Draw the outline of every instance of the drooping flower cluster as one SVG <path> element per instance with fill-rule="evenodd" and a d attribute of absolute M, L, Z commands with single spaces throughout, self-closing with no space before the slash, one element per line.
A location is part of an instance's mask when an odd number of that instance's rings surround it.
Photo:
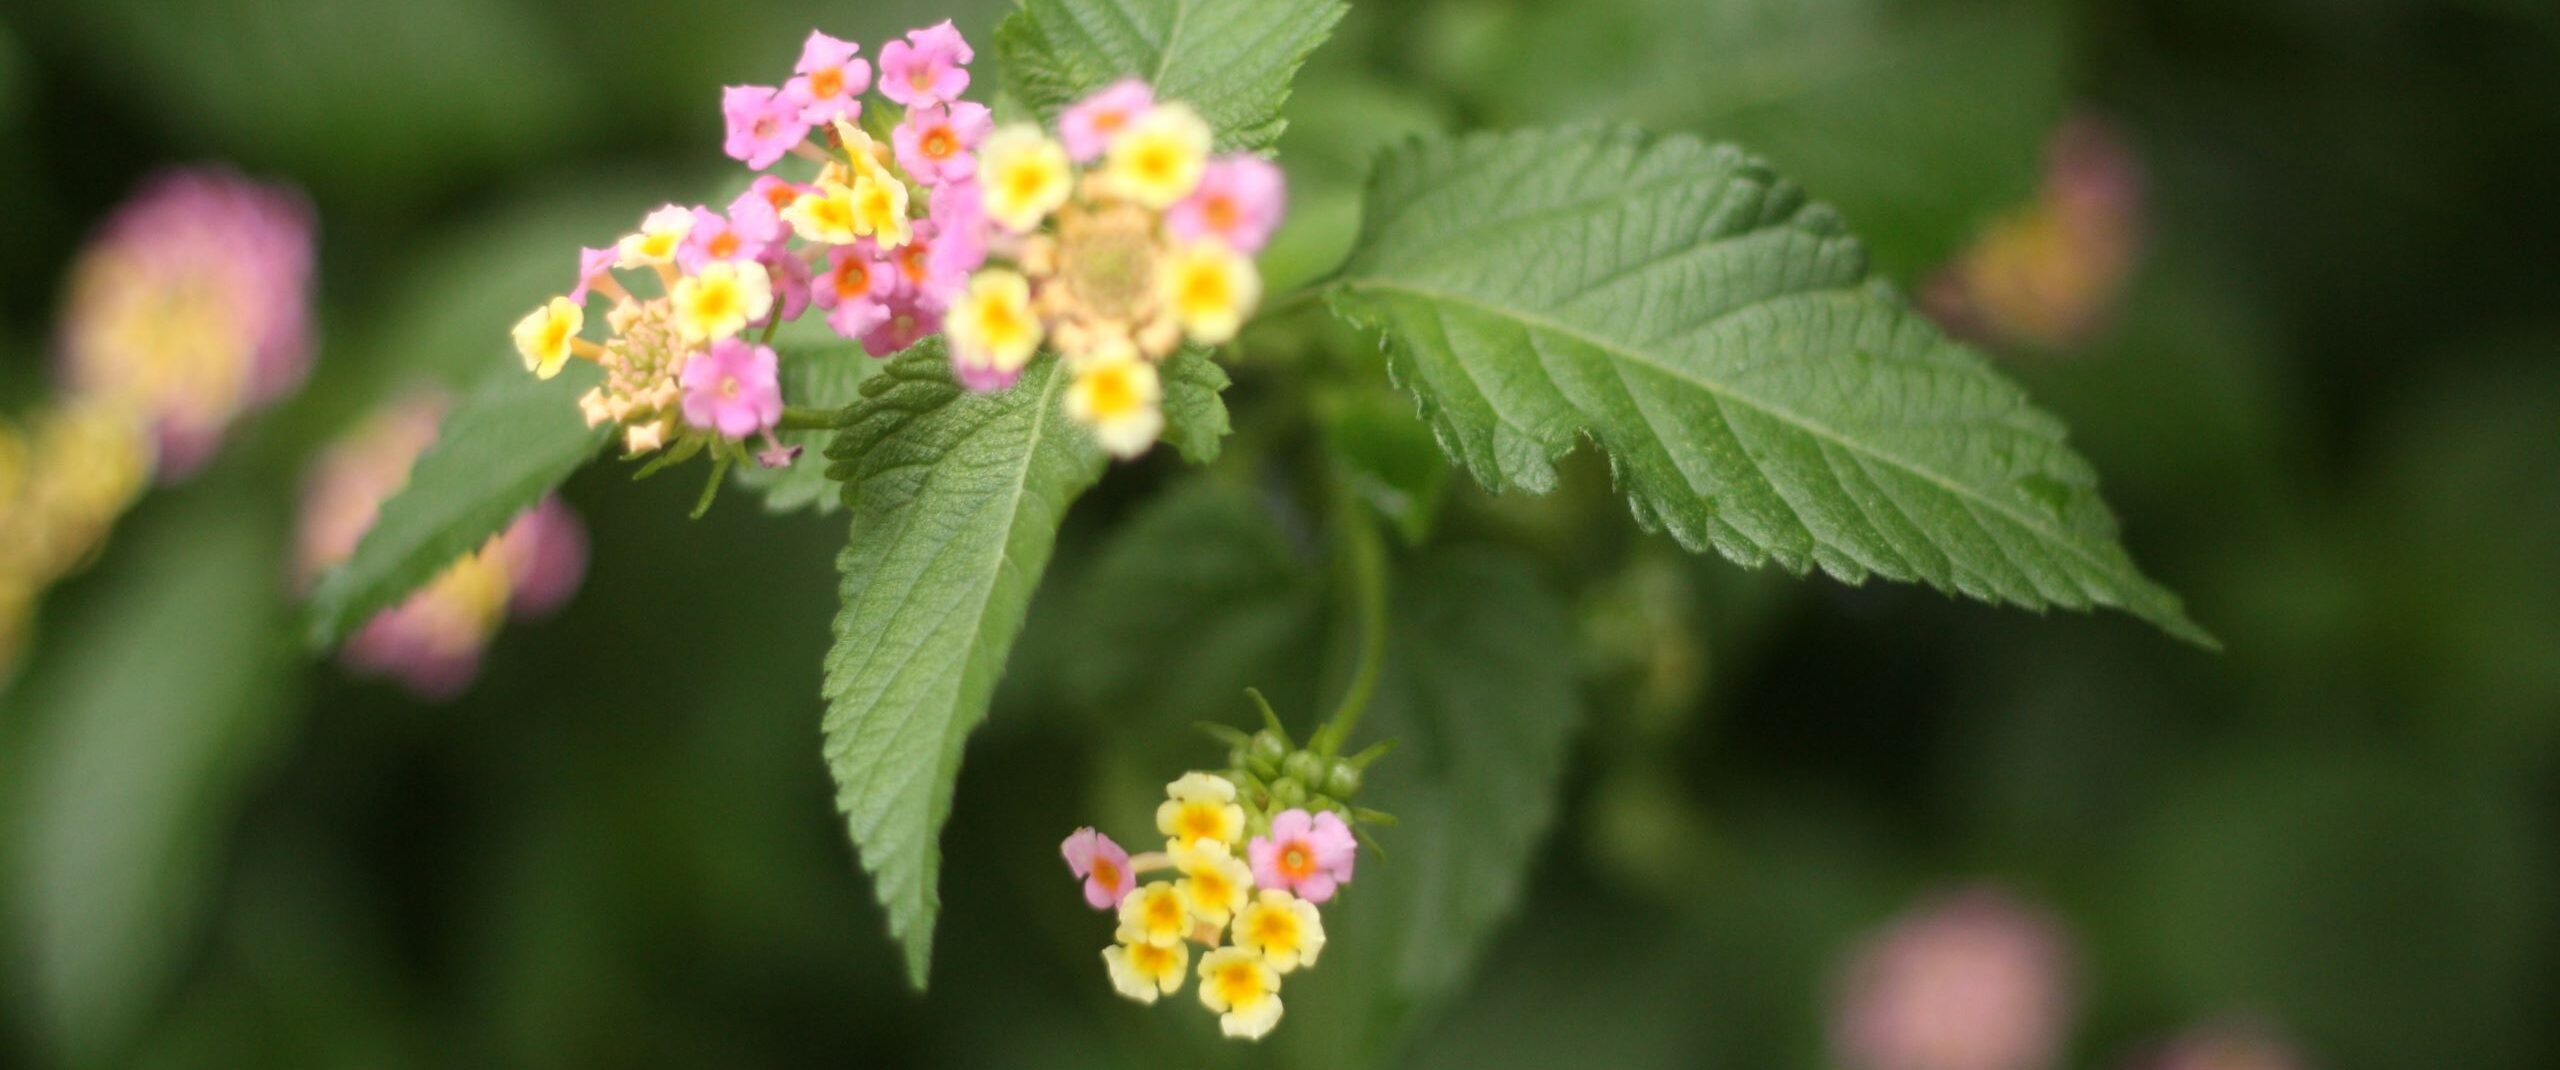
<path fill-rule="evenodd" d="M 459 693 L 476 677 L 482 652 L 506 616 L 538 616 L 555 610 L 574 593 L 584 573 L 587 546 L 584 527 L 557 497 L 547 497 L 479 549 L 461 556 L 404 602 L 373 617 L 343 646 L 342 657 L 356 671 L 394 678 L 422 698 L 443 699 Z M 298 575 L 305 586 L 351 555 L 382 504 L 402 487 L 417 456 L 433 443 L 446 402 L 441 395 L 422 392 L 381 409 L 322 455 L 307 479 L 298 532 Z"/>
<path fill-rule="evenodd" d="M 1165 837 L 1163 851 L 1133 855 L 1095 828 L 1078 828 L 1061 847 L 1089 907 L 1117 913 L 1115 942 L 1101 954 L 1116 991 L 1144 1005 L 1175 993 L 1196 976 L 1201 1003 L 1218 1016 L 1225 1036 L 1257 1041 L 1274 1027 L 1282 1014 L 1282 978 L 1316 964 L 1328 939 L 1319 906 L 1331 901 L 1353 877 L 1359 844 L 1351 822 L 1385 820 L 1385 815 L 1350 808 L 1362 767 L 1384 748 L 1347 760 L 1295 749 L 1273 718 L 1268 729 L 1251 737 L 1233 733 L 1232 768 L 1222 773 L 1191 772 L 1171 783 L 1155 815 L 1156 832 Z"/>
<path fill-rule="evenodd" d="M 160 176 L 115 211 L 73 266 L 57 335 L 58 394 L 16 421 L 0 416 L 0 680 L 5 680 L 29 629 L 35 605 L 44 590 L 92 559 L 118 519 L 157 472 L 164 482 L 182 478 L 206 462 L 233 420 L 297 386 L 309 364 L 308 297 L 313 258 L 310 214 L 298 194 L 215 168 Z"/>
<path fill-rule="evenodd" d="M 1231 340 L 1258 300 L 1261 282 L 1252 261 L 1278 223 L 1286 199 L 1279 170 L 1253 155 L 1212 156 L 1213 132 L 1188 105 L 1157 102 L 1143 82 L 1120 82 L 1065 110 L 1055 139 L 1031 124 L 997 129 L 987 106 L 964 99 L 975 50 L 948 21 L 883 44 L 876 72 L 857 44 L 813 31 L 784 84 L 728 86 L 723 95 L 727 154 L 762 174 L 724 210 L 668 205 L 648 215 L 637 233 L 583 255 L 576 287 L 520 322 L 515 339 L 529 369 L 548 378 L 574 356 L 600 363 L 608 378 L 581 402 L 590 425 L 618 424 L 633 455 L 680 444 L 736 455 L 741 440 L 770 434 L 785 411 L 769 341 L 777 326 L 811 311 L 876 358 L 903 351 L 936 332 L 946 335 L 956 381 L 982 392 L 1008 388 L 1044 346 L 1062 355 L 1073 378 L 1062 405 L 1114 455 L 1137 456 L 1162 429 L 1157 365 L 1186 340 L 1210 346 Z M 609 300 L 607 341 L 582 339 L 590 296 Z M 616 272 L 654 273 L 654 295 L 642 296 Z M 759 459 L 787 462 L 777 446 Z"/>
<path fill-rule="evenodd" d="M 313 227 L 308 206 L 295 192 L 246 180 L 225 170 L 175 172 L 153 181 L 108 220 L 74 267 L 59 333 L 59 366 L 69 394 L 124 408 L 155 434 L 156 469 L 164 481 L 184 477 L 209 458 L 230 423 L 245 412 L 273 401 L 300 384 L 310 362 L 308 303 L 313 269 Z"/>

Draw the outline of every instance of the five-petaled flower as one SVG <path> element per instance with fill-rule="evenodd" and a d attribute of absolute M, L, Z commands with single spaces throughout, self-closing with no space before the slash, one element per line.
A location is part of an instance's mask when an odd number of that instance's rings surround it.
<path fill-rule="evenodd" d="M 1321 904 L 1331 899 L 1339 885 L 1350 881 L 1357 855 L 1357 841 L 1342 817 L 1329 811 L 1311 814 L 1301 809 L 1291 809 L 1272 817 L 1269 835 L 1255 837 L 1247 847 L 1255 882 L 1259 887 L 1288 889 L 1309 902 Z"/>
<path fill-rule="evenodd" d="M 1133 890 L 1134 878 L 1128 853 L 1107 836 L 1090 827 L 1077 829 L 1062 845 L 1062 852 L 1073 874 L 1084 879 L 1085 900 L 1096 910 L 1109 910 Z"/>

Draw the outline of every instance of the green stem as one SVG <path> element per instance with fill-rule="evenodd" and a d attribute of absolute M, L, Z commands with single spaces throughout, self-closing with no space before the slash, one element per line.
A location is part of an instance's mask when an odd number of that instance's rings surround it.
<path fill-rule="evenodd" d="M 1330 279 L 1323 279 L 1300 287 L 1282 296 L 1264 304 L 1255 316 L 1257 320 L 1272 318 L 1291 313 L 1321 300 L 1330 294 L 1336 283 Z"/>
<path fill-rule="evenodd" d="M 778 432 L 832 430 L 838 426 L 836 410 L 796 406 L 786 406 L 774 429 Z"/>
<path fill-rule="evenodd" d="M 1357 726 L 1377 688 L 1385 653 L 1387 622 L 1386 555 L 1381 537 L 1366 505 L 1346 493 L 1341 496 L 1337 512 L 1348 570 L 1347 580 L 1361 631 L 1358 665 L 1340 706 L 1318 733 L 1311 747 L 1326 758 L 1336 757 Z"/>

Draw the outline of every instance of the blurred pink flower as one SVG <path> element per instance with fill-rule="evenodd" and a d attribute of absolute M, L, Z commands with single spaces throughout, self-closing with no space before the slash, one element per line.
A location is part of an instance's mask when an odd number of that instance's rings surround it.
<path fill-rule="evenodd" d="M 902 352 L 942 329 L 947 302 L 914 288 L 897 286 L 882 300 L 887 314 L 871 329 L 863 333 L 861 340 L 866 352 L 873 357 L 884 357 Z"/>
<path fill-rule="evenodd" d="M 2252 1023 L 2225 1022 L 2198 1027 L 2180 1035 L 2157 1053 L 2133 1064 L 2139 1070 L 2307 1070 L 2307 1063 L 2274 1030 Z"/>
<path fill-rule="evenodd" d="M 459 693 L 475 678 L 483 651 L 506 616 L 530 617 L 551 613 L 567 601 L 583 578 L 588 546 L 582 524 L 557 497 L 547 497 L 477 551 L 464 555 L 398 606 L 378 614 L 346 642 L 341 657 L 357 671 L 394 678 L 425 699 L 447 699 Z M 432 392 L 412 395 L 380 411 L 324 453 L 306 483 L 298 533 L 297 576 L 305 588 L 350 555 L 375 518 L 378 506 L 405 485 L 411 465 L 435 440 L 446 400 Z"/>
<path fill-rule="evenodd" d="M 758 171 L 772 165 L 807 139 L 811 126 L 802 117 L 800 109 L 783 100 L 779 91 L 767 86 L 741 85 L 724 88 L 723 111 L 727 128 L 724 152 Z"/>
<path fill-rule="evenodd" d="M 903 40 L 892 40 L 881 47 L 879 91 L 891 101 L 913 108 L 957 101 L 971 82 L 967 66 L 974 58 L 973 50 L 948 19 L 933 26 L 910 31 Z"/>
<path fill-rule="evenodd" d="M 1286 199 L 1285 179 L 1277 166 L 1257 156 L 1238 154 L 1214 160 L 1204 171 L 1197 191 L 1168 210 L 1165 223 L 1175 236 L 1187 241 L 1211 236 L 1222 240 L 1233 250 L 1249 255 L 1261 251 L 1284 212 Z"/>
<path fill-rule="evenodd" d="M 162 481 L 184 478 L 211 456 L 229 425 L 243 413 L 272 402 L 298 386 L 310 365 L 310 302 L 315 230 L 308 203 L 292 189 L 253 182 L 223 168 L 203 168 L 167 173 L 146 184 L 101 226 L 73 269 L 58 339 L 60 372 L 67 388 L 78 396 L 126 407 L 154 432 Z"/>
<path fill-rule="evenodd" d="M 869 63 L 857 57 L 860 45 L 813 30 L 806 40 L 800 60 L 795 67 L 797 75 L 785 84 L 781 95 L 784 102 L 794 109 L 802 122 L 815 128 L 838 120 L 857 121 L 861 112 L 860 96 L 870 87 L 873 72 Z"/>
<path fill-rule="evenodd" d="M 2045 914 L 1994 888 L 1975 888 L 1943 896 L 1908 910 L 1858 951 L 1845 972 L 1832 1038 L 1839 1061 L 1851 1070 L 2044 1070 L 2055 1063 L 2070 1013 L 2067 946 L 2059 926 Z"/>
<path fill-rule="evenodd" d="M 1921 286 L 1921 304 L 1952 334 L 1988 344 L 2060 350 L 2084 343 L 2111 320 L 2140 254 L 2144 211 L 2141 166 L 2120 133 L 2103 121 L 2083 114 L 2058 129 L 2048 146 L 2044 181 L 2037 200 L 1994 222 L 1969 248 Z"/>
<path fill-rule="evenodd" d="M 928 222 L 933 236 L 928 254 L 928 276 L 945 281 L 941 288 L 945 294 L 956 293 L 964 279 L 983 265 L 988 257 L 987 228 L 982 191 L 974 179 L 938 186 L 931 195 Z"/>
<path fill-rule="evenodd" d="M 1103 155 L 1113 137 L 1145 115 L 1154 105 L 1153 93 L 1147 83 L 1136 79 L 1124 79 L 1095 92 L 1061 112 L 1058 125 L 1061 138 L 1071 160 L 1077 163 L 1090 163 Z"/>
<path fill-rule="evenodd" d="M 949 104 L 914 108 L 891 133 L 898 164 L 917 182 L 930 186 L 969 181 L 978 172 L 974 150 L 993 128 L 992 116 L 986 106 L 966 101 Z"/>

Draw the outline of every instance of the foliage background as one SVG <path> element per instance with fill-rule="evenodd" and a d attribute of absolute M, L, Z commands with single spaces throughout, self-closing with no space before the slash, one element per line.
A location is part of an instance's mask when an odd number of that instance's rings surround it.
<path fill-rule="evenodd" d="M 2115 327 L 2081 350 L 2006 359 L 2103 473 L 2133 550 L 2230 648 L 2208 657 L 2117 617 L 2035 619 L 1904 588 L 1755 575 L 1632 533 L 1598 463 L 1571 465 L 1558 495 L 1493 498 L 1453 480 L 1443 527 L 1534 560 L 1533 584 L 1567 594 L 1564 643 L 1588 713 L 1524 901 L 1444 999 L 1386 1013 L 1349 956 L 1316 977 L 1264 1061 L 1315 1064 L 1819 1067 L 1830 978 L 1855 940 L 1925 889 L 1994 878 L 2055 905 L 2079 942 L 2083 1009 L 2071 1065 L 2109 1066 L 2190 1021 L 2243 1013 L 2275 1021 L 2329 1068 L 2526 1068 L 2560 1059 L 2560 839 L 2560 353 L 2559 190 L 2560 17 L 2522 0 L 2091 0 L 1384 0 L 1361 5 L 1298 80 L 1284 150 L 1301 225 L 1274 259 L 1275 284 L 1320 272 L 1347 240 L 1367 154 L 1405 132 L 1606 116 L 1742 142 L 1842 209 L 1905 285 L 2031 189 L 2040 140 L 2068 110 L 2091 106 L 2126 127 L 2151 177 L 2150 248 Z M 307 449 L 399 383 L 462 379 L 502 352 L 504 325 L 567 275 L 567 250 L 716 175 L 717 84 L 772 77 L 811 24 L 865 40 L 951 12 L 982 43 L 998 5 L 482 0 L 379 6 L 308 0 L 97 0 L 0 14 L 0 399 L 36 393 L 60 275 L 86 228 L 154 167 L 214 157 L 307 185 L 323 219 L 323 357 L 303 397 L 236 439 L 207 478 L 145 501 L 95 568 L 48 602 L 31 673 L 0 699 L 0 860 L 8 908 L 0 1060 L 38 1065 L 1115 1065 L 1228 1057 L 1197 1014 L 1133 1012 L 1109 995 L 1054 841 L 1078 822 L 1134 827 L 1151 784 L 1209 751 L 1177 728 L 1252 681 L 1305 711 L 1329 694 L 1325 650 L 1298 650 L 1284 679 L 1227 680 L 1208 656 L 1132 686 L 1093 651 L 1093 619 L 1168 582 L 1108 553 L 1149 495 L 1181 482 L 1170 456 L 1116 474 L 1078 508 L 954 808 L 934 991 L 910 995 L 838 825 L 814 743 L 841 518 L 763 518 L 744 494 L 686 524 L 692 487 L 589 470 L 568 491 L 600 536 L 587 588 L 563 618 L 507 631 L 464 702 L 425 708 L 298 652 L 279 578 L 294 473 Z M 1237 450 L 1290 456 L 1291 370 L 1239 370 Z M 1369 360 L 1313 331 L 1274 343 L 1272 362 Z M 1309 609 L 1221 593 L 1264 623 Z M 1390 435 L 1403 411 L 1362 410 Z"/>

